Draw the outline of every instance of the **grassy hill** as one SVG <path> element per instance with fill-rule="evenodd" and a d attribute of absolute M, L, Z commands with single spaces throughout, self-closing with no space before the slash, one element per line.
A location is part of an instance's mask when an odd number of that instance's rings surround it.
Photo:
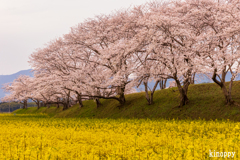
<path fill-rule="evenodd" d="M 179 104 L 179 93 L 177 88 L 173 88 L 161 90 L 156 90 L 154 97 L 154 105 L 148 105 L 143 92 L 126 95 L 126 103 L 123 107 L 119 105 L 118 101 L 114 100 L 101 100 L 103 106 L 100 108 L 96 108 L 95 102 L 93 100 L 83 101 L 84 107 L 79 109 L 78 105 L 75 105 L 68 109 L 69 110 L 62 111 L 62 108 L 51 107 L 48 109 L 43 107 L 38 110 L 35 106 L 27 109 L 20 109 L 13 112 L 19 114 L 24 114 L 45 113 L 52 117 L 71 117 L 104 118 L 148 118 L 153 119 L 157 118 L 172 119 L 199 119 L 199 118 L 207 120 L 224 119 L 228 119 L 236 121 L 240 121 L 240 107 L 234 106 L 226 106 L 224 97 L 220 88 L 220 87 L 213 83 L 202 84 L 190 85 L 189 89 L 188 96 L 190 103 L 182 108 L 175 107 Z M 232 96 L 234 100 L 240 104 L 240 81 L 235 81 L 233 87 Z"/>

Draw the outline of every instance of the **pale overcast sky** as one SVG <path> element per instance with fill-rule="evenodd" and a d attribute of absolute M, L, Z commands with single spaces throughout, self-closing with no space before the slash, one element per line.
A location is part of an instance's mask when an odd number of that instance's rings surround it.
<path fill-rule="evenodd" d="M 115 10 L 118 10 L 122 8 L 128 8 L 131 6 L 142 4 L 149 0 L 0 0 L 0 75 L 7 75 L 15 73 L 21 70 L 29 69 L 30 67 L 28 63 L 29 55 L 36 49 L 42 47 L 46 43 L 64 34 L 69 32 L 70 28 L 75 25 L 84 21 L 83 19 L 92 18 L 96 15 L 103 14 L 108 14 Z"/>

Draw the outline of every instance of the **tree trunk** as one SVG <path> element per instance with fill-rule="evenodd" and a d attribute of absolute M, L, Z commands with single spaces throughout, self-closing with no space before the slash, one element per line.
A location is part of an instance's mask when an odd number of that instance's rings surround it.
<path fill-rule="evenodd" d="M 185 92 L 182 88 L 180 93 L 181 97 L 180 105 L 179 106 L 181 107 L 187 104 L 188 104 L 189 100 L 187 96 L 186 91 Z"/>
<path fill-rule="evenodd" d="M 164 89 L 166 88 L 167 79 L 165 79 L 164 82 L 163 90 Z"/>
<path fill-rule="evenodd" d="M 27 104 L 27 100 L 24 101 L 25 105 L 26 110 L 28 108 Z"/>
<path fill-rule="evenodd" d="M 194 84 L 195 82 L 195 77 L 196 73 L 193 73 L 191 79 L 190 80 L 190 84 Z"/>
<path fill-rule="evenodd" d="M 222 88 L 223 93 L 225 98 L 226 105 L 230 105 L 233 104 L 233 99 L 232 101 L 231 93 L 228 92 L 226 87 L 225 84 L 224 84 Z"/>
<path fill-rule="evenodd" d="M 147 100 L 149 105 L 153 104 L 153 96 L 157 86 L 159 82 L 162 82 L 160 81 L 156 81 L 154 86 L 152 90 L 151 92 L 150 90 L 150 95 L 149 97 L 148 90 L 148 82 L 143 82 L 143 83 L 145 87 L 145 96 Z"/>
<path fill-rule="evenodd" d="M 70 91 L 68 91 L 66 102 L 67 108 L 71 107 L 70 106 Z"/>
<path fill-rule="evenodd" d="M 220 86 L 224 95 L 225 99 L 226 105 L 230 105 L 234 104 L 234 100 L 233 102 L 231 94 L 233 81 L 235 77 L 236 76 L 232 76 L 229 86 L 229 90 L 227 90 L 225 82 L 226 74 L 227 74 L 226 69 L 225 67 L 222 71 L 222 75 L 221 79 L 219 75 L 220 82 L 219 80 L 217 80 L 218 73 L 217 75 L 217 69 L 215 69 L 213 74 L 212 79 L 216 84 Z"/>
<path fill-rule="evenodd" d="M 27 109 L 27 100 L 24 100 L 23 105 L 23 109 Z"/>
<path fill-rule="evenodd" d="M 40 107 L 40 101 L 38 100 L 32 99 L 36 104 L 37 105 L 37 109 L 41 108 Z"/>
<path fill-rule="evenodd" d="M 67 99 L 63 99 L 63 110 L 65 110 L 69 108 L 69 104 L 68 97 Z"/>
<path fill-rule="evenodd" d="M 121 103 L 119 104 L 124 104 L 126 102 L 124 93 L 125 89 L 125 85 L 124 87 L 118 87 L 118 91 L 117 91 L 119 96 L 118 101 Z"/>
<path fill-rule="evenodd" d="M 37 109 L 41 108 L 40 107 L 40 102 L 38 100 L 36 104 L 37 104 Z"/>
<path fill-rule="evenodd" d="M 121 104 L 124 104 L 126 102 L 124 93 L 121 93 L 119 99 Z"/>
<path fill-rule="evenodd" d="M 151 92 L 150 95 L 150 104 L 149 105 L 153 104 L 153 96 L 154 92 Z"/>
<path fill-rule="evenodd" d="M 99 99 L 100 98 L 96 98 L 95 100 L 97 107 L 98 108 L 102 106 L 102 104 Z"/>
<path fill-rule="evenodd" d="M 149 105 L 151 104 L 150 98 L 148 92 L 148 85 L 147 87 L 148 83 L 147 82 L 143 82 L 143 83 L 145 87 L 145 97 Z"/>
<path fill-rule="evenodd" d="M 78 97 L 77 97 L 79 104 L 79 108 L 82 108 L 83 106 L 81 94 L 77 93 Z"/>
<path fill-rule="evenodd" d="M 22 104 L 23 104 L 22 110 L 23 109 L 27 109 L 25 107 L 24 100 L 23 102 L 19 102 Z"/>
<path fill-rule="evenodd" d="M 181 85 L 180 81 L 177 79 L 175 79 L 180 95 L 180 99 L 181 97 L 179 107 L 181 107 L 185 105 L 189 102 L 189 100 L 187 96 L 188 87 L 190 83 L 188 80 L 184 82 L 183 88 Z"/>
<path fill-rule="evenodd" d="M 67 103 L 63 103 L 63 110 L 69 109 L 68 108 L 68 104 Z"/>
<path fill-rule="evenodd" d="M 159 83 L 160 89 L 165 89 L 166 87 L 166 85 L 167 79 L 161 79 Z"/>
<path fill-rule="evenodd" d="M 42 102 L 41 105 L 41 107 L 46 107 L 46 103 L 44 102 Z"/>

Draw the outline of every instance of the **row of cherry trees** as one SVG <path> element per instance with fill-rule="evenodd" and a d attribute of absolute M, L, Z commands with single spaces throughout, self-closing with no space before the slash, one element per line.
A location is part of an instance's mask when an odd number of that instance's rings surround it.
<path fill-rule="evenodd" d="M 66 110 L 73 103 L 78 102 L 81 108 L 83 99 L 95 99 L 97 107 L 101 106 L 99 99 L 114 99 L 123 104 L 125 103 L 125 94 L 130 93 L 135 91 L 134 87 L 138 86 L 142 83 L 145 87 L 146 97 L 148 104 L 153 104 L 153 95 L 159 83 L 161 89 L 166 88 L 166 79 L 174 79 L 180 94 L 180 107 L 188 103 L 187 91 L 190 84 L 194 82 L 194 77 L 196 73 L 201 73 L 209 75 L 215 83 L 221 87 L 227 104 L 233 104 L 231 93 L 233 82 L 239 72 L 240 48 L 240 0 L 185 0 L 181 1 L 174 1 L 162 3 L 156 1 L 135 7 L 132 9 L 115 12 L 109 15 L 101 15 L 72 27 L 70 32 L 57 39 L 51 41 L 43 48 L 37 49 L 30 57 L 29 62 L 34 70 L 34 77 L 21 76 L 12 83 L 4 86 L 5 90 L 11 93 L 2 99 L 5 101 L 19 101 L 26 103 L 27 99 L 31 99 L 36 102 L 39 107 L 41 103 L 48 104 L 62 104 Z M 230 72 L 232 76 L 229 86 L 226 85 L 225 80 L 227 72 Z M 148 82 L 154 80 L 155 84 L 153 88 L 148 87 Z"/>

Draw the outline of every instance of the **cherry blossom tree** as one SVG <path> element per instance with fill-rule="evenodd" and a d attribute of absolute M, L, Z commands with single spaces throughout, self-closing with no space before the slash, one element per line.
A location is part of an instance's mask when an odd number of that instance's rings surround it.
<path fill-rule="evenodd" d="M 171 78 L 175 80 L 181 97 L 180 106 L 187 104 L 189 100 L 187 96 L 188 86 L 190 85 L 191 79 L 192 74 L 196 72 L 196 68 L 194 62 L 195 52 L 192 51 L 193 44 L 195 43 L 193 37 L 196 34 L 190 31 L 182 19 L 186 13 L 182 12 L 181 8 L 183 4 L 180 5 L 176 2 L 170 2 L 168 3 L 159 5 L 158 3 L 151 3 L 149 15 L 138 21 L 147 27 L 142 28 L 142 31 L 138 33 L 143 35 L 142 36 L 146 37 L 149 44 L 146 51 L 152 55 L 145 60 L 158 64 L 151 69 L 155 75 L 157 70 L 158 71 L 157 75 L 162 78 L 167 79 Z M 163 67 L 165 72 L 161 72 Z M 183 85 L 182 87 L 181 82 Z"/>
<path fill-rule="evenodd" d="M 75 93 L 69 90 L 65 89 L 65 87 L 69 85 L 69 83 L 65 81 L 62 81 L 58 76 L 49 74 L 48 72 L 43 72 L 35 74 L 35 79 L 36 79 L 34 83 L 36 87 L 35 95 L 39 95 L 42 102 L 44 102 L 45 105 L 57 104 L 59 108 L 59 104 L 63 105 L 63 110 L 68 109 L 71 105 L 72 103 L 75 104 L 77 97 Z"/>
<path fill-rule="evenodd" d="M 43 49 L 40 49 L 31 56 L 31 62 L 36 71 L 41 72 L 43 71 L 54 76 L 63 83 L 59 87 L 63 88 L 66 90 L 73 92 L 77 94 L 77 98 L 81 108 L 82 106 L 83 108 L 82 99 L 95 98 L 98 107 L 101 105 L 98 99 L 100 95 L 100 97 L 109 98 L 117 98 L 115 97 L 110 97 L 115 93 L 115 89 L 105 89 L 100 85 L 106 80 L 104 76 L 104 69 L 100 66 L 96 64 L 92 63 L 88 63 L 88 60 L 84 61 L 75 57 L 73 59 L 75 52 L 72 47 L 63 43 L 65 42 L 61 39 L 57 40 L 49 43 L 47 47 Z M 78 56 L 81 56 L 81 53 L 78 53 Z M 100 72 L 103 75 L 99 75 Z"/>
<path fill-rule="evenodd" d="M 129 75 L 131 74 L 135 64 L 131 55 L 133 53 L 141 48 L 141 44 L 132 42 L 133 38 L 136 33 L 134 29 L 134 21 L 138 15 L 131 14 L 127 11 L 123 12 L 118 12 L 113 15 L 98 16 L 94 19 L 89 20 L 74 27 L 70 33 L 63 36 L 63 37 L 51 42 L 43 49 L 39 49 L 31 55 L 30 62 L 33 68 L 40 71 L 44 70 L 52 74 L 56 75 L 64 81 L 70 79 L 72 85 L 65 86 L 65 89 L 73 91 L 80 97 L 86 97 L 95 98 L 98 106 L 99 102 L 98 98 L 113 99 L 118 100 L 121 104 L 125 103 L 125 99 L 126 87 L 130 89 L 132 85 L 130 84 Z"/>
<path fill-rule="evenodd" d="M 28 85 L 30 81 L 31 77 L 23 75 L 21 75 L 11 83 L 5 84 L 3 88 L 6 93 L 10 93 L 3 97 L 2 100 L 4 102 L 10 102 L 12 101 L 17 102 L 23 104 L 23 109 L 26 109 L 27 107 L 27 100 L 29 99 L 28 95 L 31 90 L 28 86 Z"/>
<path fill-rule="evenodd" d="M 239 73 L 240 57 L 240 51 L 239 47 L 240 37 L 240 2 L 237 0 L 226 0 L 222 1 L 207 0 L 203 0 L 199 1 L 186 1 L 189 8 L 189 13 L 184 20 L 190 25 L 193 31 L 197 31 L 198 34 L 196 38 L 196 42 L 195 49 L 199 56 L 196 60 L 196 63 L 203 73 L 207 75 L 212 72 L 211 78 L 217 85 L 221 87 L 225 98 L 226 104 L 234 104 L 234 102 L 231 95 L 233 82 L 236 77 Z M 231 79 L 227 90 L 226 79 L 226 75 L 230 72 L 231 74 Z"/>
<path fill-rule="evenodd" d="M 137 33 L 136 21 L 138 16 L 140 16 L 135 13 L 131 13 L 128 11 L 124 11 L 122 12 L 118 12 L 112 15 L 99 16 L 94 19 L 89 20 L 84 23 L 80 24 L 72 29 L 71 33 L 64 36 L 64 37 L 68 44 L 74 46 L 78 49 L 82 56 L 77 56 L 78 58 L 91 63 L 96 64 L 103 68 L 102 73 L 105 77 L 105 87 L 103 84 L 101 88 L 109 89 L 110 88 L 115 88 L 119 96 L 118 100 L 122 105 L 125 101 L 125 90 L 126 86 L 130 83 L 129 76 L 135 68 L 136 63 L 134 62 L 135 58 L 132 58 L 132 54 L 141 50 L 142 48 L 142 40 L 136 37 Z M 100 96 L 99 96 L 99 98 L 105 98 Z"/>
<path fill-rule="evenodd" d="M 147 101 L 149 105 L 153 104 L 153 96 L 158 85 L 160 86 L 160 89 L 162 89 L 166 88 L 166 83 L 167 79 L 163 79 L 159 74 L 161 74 L 167 71 L 164 67 L 157 70 L 154 67 L 158 65 L 156 61 L 152 61 L 146 60 L 151 57 L 151 54 L 149 54 L 145 52 L 146 53 L 137 53 L 137 57 L 140 63 L 140 65 L 133 74 L 135 75 L 135 81 L 137 81 L 137 87 L 138 87 L 142 84 L 144 85 L 145 95 Z M 149 82 L 152 83 L 154 82 L 154 86 L 152 88 L 149 86 Z M 149 93 L 150 90 L 150 95 Z"/>

